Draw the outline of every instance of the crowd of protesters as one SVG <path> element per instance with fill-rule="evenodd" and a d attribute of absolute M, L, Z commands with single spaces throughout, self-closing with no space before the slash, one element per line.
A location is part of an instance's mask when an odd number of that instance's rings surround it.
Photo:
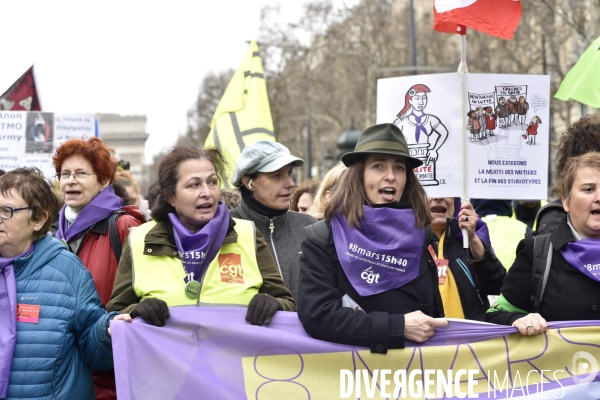
<path fill-rule="evenodd" d="M 278 311 L 296 311 L 307 333 L 321 340 L 367 347 L 376 354 L 405 346 L 405 340 L 425 342 L 452 317 L 514 326 L 523 335 L 543 334 L 549 321 L 599 319 L 600 273 L 585 267 L 600 256 L 600 117 L 589 115 L 572 125 L 560 138 L 555 169 L 557 199 L 546 204 L 524 200 L 429 198 L 412 170 L 423 163 L 409 154 L 405 134 L 394 124 L 378 124 L 363 131 L 353 152 L 348 153 L 320 180 L 296 184 L 293 170 L 305 163 L 279 142 L 259 141 L 244 147 L 231 180 L 235 190 L 222 189 L 226 160 L 218 149 L 175 146 L 161 163 L 146 202 L 133 176 L 119 168 L 110 148 L 99 138 L 68 140 L 57 149 L 52 159 L 56 172 L 54 185 L 36 168 L 19 168 L 0 175 L 0 399 L 36 398 L 116 399 L 109 320 L 138 318 L 158 327 L 168 324 L 169 307 L 183 305 L 235 305 L 247 307 L 246 322 L 266 327 Z M 34 353 L 28 350 L 34 344 L 44 344 Z"/>

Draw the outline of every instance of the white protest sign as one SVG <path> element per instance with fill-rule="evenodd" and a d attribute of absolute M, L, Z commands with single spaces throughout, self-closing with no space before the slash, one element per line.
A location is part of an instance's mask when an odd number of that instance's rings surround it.
<path fill-rule="evenodd" d="M 470 131 L 465 130 L 464 134 L 469 136 L 467 168 L 467 192 L 469 197 L 476 198 L 537 200 L 546 198 L 548 183 L 549 116 L 548 101 L 550 89 L 550 81 L 549 76 L 531 75 L 483 74 L 467 74 L 467 89 L 469 95 L 494 93 L 494 102 L 484 115 L 486 119 L 486 125 L 475 135 Z"/>
<path fill-rule="evenodd" d="M 86 140 L 94 136 L 95 136 L 95 117 L 91 114 L 69 114 L 55 113 L 55 124 L 54 128 L 55 134 L 55 142 L 54 144 L 56 148 L 58 147 L 66 141 L 73 138 Z"/>
<path fill-rule="evenodd" d="M 550 77 L 537 75 L 466 74 L 466 91 L 462 99 L 459 73 L 448 74 L 420 75 L 378 80 L 377 107 L 377 123 L 391 122 L 400 127 L 406 138 L 411 155 L 424 160 L 424 166 L 414 170 L 429 197 L 460 197 L 463 193 L 463 177 L 465 177 L 466 195 L 470 198 L 539 200 L 546 198 L 548 182 L 549 116 L 548 100 L 550 89 Z M 464 102 L 466 115 L 462 115 Z"/>
<path fill-rule="evenodd" d="M 52 154 L 44 154 L 42 153 L 38 154 L 34 154 L 26 153 L 23 166 L 32 167 L 36 167 L 40 169 L 44 175 L 46 177 L 50 180 L 56 173 L 54 166 L 52 162 Z"/>
<path fill-rule="evenodd" d="M 382 79 L 378 80 L 377 105 L 377 123 L 393 123 L 401 129 L 407 141 L 410 155 L 423 161 L 423 165 L 414 170 L 416 175 L 430 197 L 451 197 L 460 196 L 463 182 L 461 148 L 460 136 L 462 132 L 462 110 L 460 100 L 460 81 L 457 74 L 439 74 L 437 75 L 424 75 Z"/>
<path fill-rule="evenodd" d="M 25 136 L 26 120 L 27 112 L 22 112 L 0 111 L 0 169 L 7 171 L 20 167 L 24 164 L 24 160 L 26 140 Z"/>
<path fill-rule="evenodd" d="M 20 112 L 0 111 L 0 169 L 7 171 L 25 166 L 39 168 L 49 180 L 56 172 L 52 163 L 52 156 L 57 148 L 66 141 L 72 138 L 82 139 L 86 140 L 95 135 L 95 118 L 93 114 L 78 114 L 50 113 L 37 111 L 29 112 Z"/>

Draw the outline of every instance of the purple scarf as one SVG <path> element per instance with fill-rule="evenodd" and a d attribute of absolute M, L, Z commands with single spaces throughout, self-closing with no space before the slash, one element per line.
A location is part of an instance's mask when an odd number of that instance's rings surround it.
<path fill-rule="evenodd" d="M 59 240 L 64 239 L 65 243 L 70 243 L 82 237 L 86 233 L 88 229 L 96 223 L 110 216 L 115 211 L 123 207 L 123 200 L 115 194 L 112 185 L 109 185 L 97 195 L 79 213 L 71 225 L 69 226 L 65 216 L 65 211 L 66 205 L 62 208 L 59 218 L 59 226 L 55 236 Z"/>
<path fill-rule="evenodd" d="M 32 245 L 27 251 L 13 258 L 4 258 L 0 256 L 0 287 L 0 328 L 0 398 L 5 398 L 7 394 L 9 378 L 16 339 L 16 314 L 17 300 L 16 283 L 14 271 L 14 259 L 25 257 L 33 252 L 35 245 Z"/>
<path fill-rule="evenodd" d="M 410 116 L 411 114 L 415 119 L 416 124 L 415 137 L 416 143 L 419 143 L 420 136 L 421 132 L 427 136 L 428 136 L 426 128 L 423 126 L 422 119 L 426 117 L 428 115 L 424 114 L 420 116 L 418 116 L 411 112 Z"/>
<path fill-rule="evenodd" d="M 415 218 L 413 209 L 375 208 L 363 206 L 364 217 L 361 221 L 361 229 L 351 229 L 344 215 L 338 214 L 331 219 L 331 223 L 336 251 L 341 265 L 350 282 L 360 296 L 368 296 L 394 289 L 402 286 L 414 279 L 418 276 L 425 235 L 424 230 L 415 229 Z"/>
<path fill-rule="evenodd" d="M 568 263 L 588 277 L 597 281 L 600 282 L 600 239 L 583 239 L 578 241 L 568 243 L 559 250 Z"/>
<path fill-rule="evenodd" d="M 229 211 L 225 205 L 219 201 L 216 212 L 213 218 L 196 233 L 190 232 L 181 222 L 175 214 L 169 212 L 169 218 L 173 225 L 174 236 L 179 255 L 184 267 L 186 274 L 185 282 L 190 282 L 194 280 L 200 281 L 204 271 L 205 267 L 209 265 L 220 250 L 229 227 L 229 220 L 230 216 Z"/>
<path fill-rule="evenodd" d="M 487 225 L 483 219 L 478 218 L 476 225 L 476 230 L 475 235 L 484 243 L 491 247 L 492 247 L 488 229 Z M 462 203 L 460 198 L 456 198 L 455 204 L 455 208 L 454 219 L 458 220 L 458 216 L 460 209 Z M 463 237 L 461 229 L 458 229 L 456 236 L 457 238 L 462 240 Z"/>

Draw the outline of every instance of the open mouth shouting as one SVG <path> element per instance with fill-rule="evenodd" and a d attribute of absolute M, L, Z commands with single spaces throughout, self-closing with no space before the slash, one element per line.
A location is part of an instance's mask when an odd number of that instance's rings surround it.
<path fill-rule="evenodd" d="M 394 188 L 390 187 L 386 187 L 379 190 L 380 197 L 381 196 L 382 197 L 384 201 L 389 202 L 395 201 L 395 198 L 397 190 Z"/>
<path fill-rule="evenodd" d="M 430 208 L 430 213 L 434 216 L 445 216 L 447 211 L 447 208 L 441 205 L 436 205 Z"/>
<path fill-rule="evenodd" d="M 204 214 L 208 214 L 212 213 L 213 207 L 213 203 L 209 202 L 204 202 L 196 207 L 196 208 L 200 213 Z"/>
<path fill-rule="evenodd" d="M 64 194 L 65 201 L 73 199 L 75 199 L 80 196 L 82 192 L 77 190 L 67 190 Z"/>

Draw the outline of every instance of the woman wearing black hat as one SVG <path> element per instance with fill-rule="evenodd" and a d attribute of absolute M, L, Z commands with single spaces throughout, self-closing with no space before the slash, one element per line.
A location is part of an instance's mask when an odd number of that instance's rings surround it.
<path fill-rule="evenodd" d="M 425 243 L 425 230 L 431 219 L 425 194 L 412 169 L 423 163 L 409 154 L 405 139 L 399 128 L 392 124 L 380 124 L 366 129 L 361 135 L 354 152 L 345 154 L 341 159 L 348 168 L 340 183 L 343 190 L 336 192 L 326 209 L 324 220 L 308 228 L 308 237 L 302 244 L 300 287 L 298 303 L 298 315 L 307 333 L 316 338 L 339 343 L 370 347 L 372 352 L 386 353 L 388 348 L 404 348 L 405 339 L 422 342 L 433 336 L 436 328 L 448 325 L 446 320 L 436 318 L 444 315 L 437 283 L 437 267 L 428 261 Z"/>

